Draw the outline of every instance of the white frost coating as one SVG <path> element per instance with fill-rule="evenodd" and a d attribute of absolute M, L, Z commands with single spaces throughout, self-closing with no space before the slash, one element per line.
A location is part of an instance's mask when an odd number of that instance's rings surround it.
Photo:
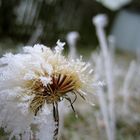
<path fill-rule="evenodd" d="M 50 64 L 44 63 L 42 66 L 43 69 L 48 72 L 49 75 L 51 75 L 53 70 L 52 66 Z"/>
<path fill-rule="evenodd" d="M 35 78 L 36 78 L 36 76 L 34 72 L 32 71 L 30 71 L 26 73 L 24 77 L 25 80 L 31 80 Z"/>
<path fill-rule="evenodd" d="M 53 113 L 52 106 L 47 107 L 49 106 L 45 104 L 42 110 L 42 111 L 39 116 L 35 118 L 35 120 L 39 130 L 36 134 L 36 139 L 39 140 L 53 140 L 54 131 L 55 129 L 55 125 L 53 117 Z"/>
<path fill-rule="evenodd" d="M 42 76 L 39 78 L 44 86 L 47 86 L 47 84 L 51 83 L 51 77 L 44 77 Z"/>
<path fill-rule="evenodd" d="M 63 48 L 65 44 L 64 42 L 60 42 L 60 40 L 58 40 L 56 44 L 58 45 L 55 47 L 55 51 L 58 52 L 62 53 L 60 52 L 62 52 L 64 48 Z"/>

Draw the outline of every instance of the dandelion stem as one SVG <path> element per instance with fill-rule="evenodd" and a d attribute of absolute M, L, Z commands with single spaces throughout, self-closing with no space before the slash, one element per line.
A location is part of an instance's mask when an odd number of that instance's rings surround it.
<path fill-rule="evenodd" d="M 58 140 L 59 124 L 59 117 L 58 104 L 59 103 L 55 102 L 53 104 L 53 115 L 55 123 L 55 127 L 53 140 Z"/>

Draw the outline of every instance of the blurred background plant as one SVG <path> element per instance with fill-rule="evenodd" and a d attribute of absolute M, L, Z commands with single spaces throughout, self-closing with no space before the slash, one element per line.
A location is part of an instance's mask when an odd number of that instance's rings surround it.
<path fill-rule="evenodd" d="M 81 54 L 83 55 L 86 60 L 92 62 L 97 79 L 101 80 L 104 84 L 97 94 L 95 101 L 95 107 L 92 107 L 80 101 L 76 102 L 75 107 L 79 115 L 79 119 L 76 119 L 71 111 L 67 112 L 64 118 L 64 129 L 62 128 L 61 140 L 106 140 L 104 139 L 112 140 L 140 140 L 140 107 L 139 109 L 140 101 L 140 38 L 139 40 L 140 32 L 140 0 L 69 0 L 11 0 L 10 2 L 7 0 L 0 0 L 0 55 L 10 51 L 15 52 L 20 51 L 20 47 L 27 45 L 32 45 L 36 43 L 42 43 L 48 46 L 54 46 L 56 41 L 59 39 L 67 42 L 65 49 L 69 57 L 76 57 Z M 96 34 L 97 28 L 92 23 L 92 18 L 101 13 L 107 14 L 108 19 L 108 23 L 101 30 L 104 36 Z M 4 140 L 4 133 L 1 129 L 1 139 Z"/>

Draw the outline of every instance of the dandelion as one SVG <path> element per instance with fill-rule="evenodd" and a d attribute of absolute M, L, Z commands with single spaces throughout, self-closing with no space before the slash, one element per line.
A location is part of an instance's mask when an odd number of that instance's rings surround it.
<path fill-rule="evenodd" d="M 58 41 L 56 46 L 53 50 L 43 45 L 38 44 L 33 46 L 34 47 L 28 46 L 23 48 L 23 53 L 17 54 L 13 54 L 9 53 L 4 55 L 0 60 L 0 127 L 4 128 L 5 132 L 10 133 L 10 140 L 14 137 L 17 139 L 28 140 L 35 138 L 35 139 L 46 140 L 58 140 L 59 118 L 59 102 L 65 99 L 69 102 L 74 112 L 75 110 L 73 104 L 79 95 L 85 100 L 89 100 L 88 99 L 93 92 L 93 86 L 95 81 L 93 77 L 92 70 L 90 64 L 83 62 L 82 58 L 74 60 L 72 59 L 70 60 L 62 54 L 63 50 L 64 43 Z M 72 100 L 70 95 L 74 95 L 75 98 Z"/>

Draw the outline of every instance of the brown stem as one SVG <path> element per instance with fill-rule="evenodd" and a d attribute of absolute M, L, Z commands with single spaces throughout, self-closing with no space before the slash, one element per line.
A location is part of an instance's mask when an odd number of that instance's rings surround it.
<path fill-rule="evenodd" d="M 54 133 L 53 140 L 58 140 L 59 124 L 59 115 L 58 108 L 58 104 L 59 103 L 55 102 L 53 104 L 53 115 L 55 123 L 55 128 Z"/>

